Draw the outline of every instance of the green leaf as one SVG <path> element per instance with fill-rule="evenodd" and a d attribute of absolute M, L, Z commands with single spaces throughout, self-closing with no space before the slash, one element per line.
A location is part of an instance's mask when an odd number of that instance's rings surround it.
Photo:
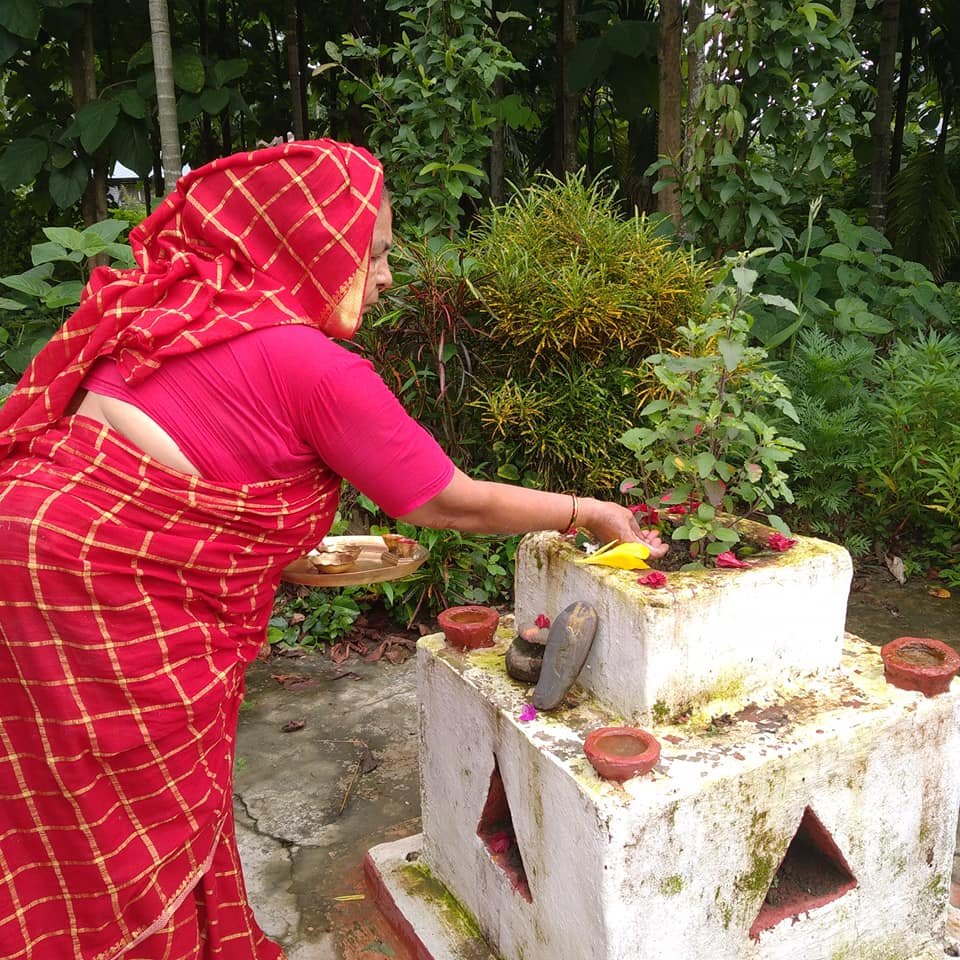
<path fill-rule="evenodd" d="M 603 76 L 611 64 L 612 50 L 603 38 L 591 37 L 578 41 L 570 53 L 568 63 L 568 87 L 573 92 L 586 89 Z"/>
<path fill-rule="evenodd" d="M 223 89 L 205 88 L 200 96 L 200 102 L 204 111 L 209 114 L 215 116 L 221 113 L 227 107 L 230 98 L 229 91 Z"/>
<path fill-rule="evenodd" d="M 828 80 L 821 80 L 814 89 L 811 98 L 811 103 L 815 106 L 824 106 L 836 93 L 836 89 Z"/>
<path fill-rule="evenodd" d="M 738 533 L 730 527 L 719 525 L 714 528 L 713 532 L 715 539 L 724 543 L 729 544 L 737 543 L 740 538 Z"/>
<path fill-rule="evenodd" d="M 41 299 L 49 293 L 51 286 L 40 276 L 33 271 L 28 271 L 27 273 L 0 278 L 0 283 L 12 289 L 37 299 Z"/>
<path fill-rule="evenodd" d="M 746 347 L 744 343 L 720 337 L 717 341 L 717 346 L 723 358 L 725 367 L 728 372 L 734 371 L 742 361 Z"/>
<path fill-rule="evenodd" d="M 845 261 L 850 259 L 852 252 L 850 248 L 845 244 L 835 242 L 828 245 L 821 250 L 821 256 L 830 259 Z"/>
<path fill-rule="evenodd" d="M 657 413 L 670 408 L 670 400 L 663 398 L 659 398 L 646 405 L 641 411 L 641 416 L 649 416 L 655 413 Z"/>
<path fill-rule="evenodd" d="M 0 29 L 0 67 L 12 58 L 19 48 L 20 44 L 14 35 L 1 26 Z"/>
<path fill-rule="evenodd" d="M 199 95 L 187 93 L 180 96 L 177 100 L 177 120 L 178 124 L 183 124 L 188 123 L 200 116 L 203 112 L 203 106 Z"/>
<path fill-rule="evenodd" d="M 733 268 L 732 273 L 739 291 L 744 294 L 749 294 L 752 290 L 755 282 L 758 277 L 758 271 L 745 267 L 739 266 Z"/>
<path fill-rule="evenodd" d="M 800 314 L 797 306 L 790 300 L 778 295 L 763 293 L 759 293 L 758 298 L 764 303 L 773 306 L 780 307 L 795 315 Z"/>
<path fill-rule="evenodd" d="M 114 94 L 115 98 L 120 104 L 121 108 L 127 115 L 136 119 L 142 119 L 146 117 L 147 110 L 147 106 L 146 102 L 139 92 L 133 87 L 125 87 Z"/>
<path fill-rule="evenodd" d="M 84 285 L 81 280 L 63 282 L 54 287 L 44 299 L 44 304 L 48 307 L 54 309 L 75 305 L 79 303 Z"/>
<path fill-rule="evenodd" d="M 149 177 L 153 167 L 153 153 L 145 127 L 141 124 L 135 124 L 122 114 L 110 139 L 110 146 L 117 160 L 140 177 Z"/>
<path fill-rule="evenodd" d="M 50 195 L 59 208 L 64 209 L 71 206 L 80 199 L 89 179 L 88 167 L 78 158 L 62 170 L 55 170 L 51 172 L 49 183 Z"/>
<path fill-rule="evenodd" d="M 48 157 L 48 145 L 45 141 L 31 137 L 27 137 L 15 140 L 7 146 L 0 158 L 0 187 L 8 193 L 17 187 L 32 182 Z"/>
<path fill-rule="evenodd" d="M 99 148 L 114 128 L 120 111 L 120 105 L 118 101 L 98 99 L 83 105 L 77 112 L 73 122 L 67 130 L 67 136 L 73 136 L 79 133 L 80 142 L 86 152 L 91 155 Z"/>
<path fill-rule="evenodd" d="M 0 5 L 0 26 L 14 35 L 31 41 L 35 40 L 39 32 L 41 19 L 40 6 L 35 0 L 4 0 Z"/>
<path fill-rule="evenodd" d="M 708 452 L 702 452 L 695 457 L 694 461 L 697 467 L 698 476 L 702 479 L 709 477 L 712 472 L 716 462 L 716 457 L 712 454 Z"/>
<path fill-rule="evenodd" d="M 509 463 L 500 466 L 497 470 L 497 475 L 502 479 L 512 482 L 517 482 L 520 477 L 519 472 L 515 465 Z"/>
<path fill-rule="evenodd" d="M 28 308 L 28 304 L 24 303 L 0 296 L 0 310 L 22 311 Z"/>
<path fill-rule="evenodd" d="M 110 243 L 116 239 L 129 225 L 126 221 L 112 218 L 92 224 L 84 230 L 84 234 L 94 234 L 106 243 Z"/>
<path fill-rule="evenodd" d="M 59 245 L 66 250 L 75 250 L 81 248 L 83 244 L 83 240 L 81 232 L 75 228 L 67 227 L 48 227 L 43 229 L 44 235 L 52 242 Z"/>
<path fill-rule="evenodd" d="M 67 262 L 76 262 L 76 257 L 70 254 L 60 245 L 56 243 L 49 242 L 45 243 L 35 244 L 31 247 L 31 260 L 34 265 L 38 265 L 43 263 L 64 261 Z"/>
<path fill-rule="evenodd" d="M 246 75 L 250 65 L 246 59 L 228 59 L 216 61 L 212 66 L 210 72 L 212 83 L 218 87 L 226 86 L 230 82 Z"/>
<path fill-rule="evenodd" d="M 202 60 L 197 52 L 189 49 L 177 51 L 173 58 L 173 69 L 175 85 L 186 92 L 197 94 L 203 89 L 205 80 L 205 71 Z"/>
<path fill-rule="evenodd" d="M 127 65 L 127 70 L 128 74 L 134 72 L 137 68 L 147 66 L 152 66 L 153 62 L 153 51 L 151 42 L 147 41 L 129 58 Z"/>

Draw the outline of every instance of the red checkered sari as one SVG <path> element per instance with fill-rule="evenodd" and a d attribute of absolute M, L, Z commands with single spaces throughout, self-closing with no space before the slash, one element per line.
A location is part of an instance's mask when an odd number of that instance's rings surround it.
<path fill-rule="evenodd" d="M 359 322 L 372 233 L 382 187 L 382 170 L 369 153 L 346 145 L 321 141 L 289 144 L 220 160 L 185 177 L 165 203 L 130 235 L 140 269 L 96 271 L 80 307 L 36 360 L 0 413 L 0 955 L 26 960 L 136 960 L 205 958 L 274 960 L 282 954 L 258 929 L 247 904 L 236 849 L 231 812 L 235 730 L 246 664 L 262 645 L 281 568 L 327 533 L 337 502 L 340 479 L 322 470 L 262 483 L 227 486 L 180 473 L 150 458 L 107 427 L 67 412 L 84 375 L 98 355 L 114 355 L 128 380 L 145 376 L 166 358 L 275 323 L 311 323 L 334 335 L 350 336 Z"/>

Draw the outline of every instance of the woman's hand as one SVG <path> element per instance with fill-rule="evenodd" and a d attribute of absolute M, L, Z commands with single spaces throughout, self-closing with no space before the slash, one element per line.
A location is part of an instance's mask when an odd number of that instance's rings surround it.
<path fill-rule="evenodd" d="M 650 548 L 651 559 L 659 559 L 668 552 L 669 547 L 661 541 L 659 533 L 656 529 L 640 529 L 633 511 L 616 503 L 588 498 L 582 498 L 580 502 L 577 525 L 586 528 L 594 538 L 602 544 L 615 540 L 626 542 L 643 542 Z"/>
<path fill-rule="evenodd" d="M 662 543 L 656 530 L 641 530 L 632 511 L 618 503 L 537 490 L 503 483 L 474 480 L 456 469 L 447 487 L 421 506 L 398 518 L 415 525 L 444 529 L 456 529 L 464 532 L 510 534 L 544 530 L 565 530 L 576 505 L 575 527 L 585 529 L 602 544 L 615 540 L 626 542 L 642 542 L 649 546 L 651 558 L 656 559 L 665 555 L 669 547 Z"/>

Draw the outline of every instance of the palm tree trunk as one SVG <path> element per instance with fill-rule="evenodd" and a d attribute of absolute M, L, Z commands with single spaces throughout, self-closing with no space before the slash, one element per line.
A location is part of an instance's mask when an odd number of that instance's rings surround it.
<path fill-rule="evenodd" d="M 681 119 L 681 71 L 682 17 L 680 0 L 660 0 L 658 39 L 659 108 L 658 113 L 658 155 L 671 158 L 675 166 L 679 166 L 682 146 Z M 675 182 L 669 182 L 664 185 L 657 195 L 657 207 L 660 212 L 669 214 L 675 225 L 679 224 L 680 216 L 679 194 Z M 676 175 L 673 169 L 666 167 L 660 170 L 660 179 L 674 181 Z"/>
<path fill-rule="evenodd" d="M 181 152 L 176 113 L 176 99 L 173 75 L 173 62 L 167 0 L 149 0 L 150 23 L 157 94 L 158 124 L 160 134 L 164 192 L 169 193 L 174 189 L 182 171 Z"/>
<path fill-rule="evenodd" d="M 558 50 L 559 77 L 557 111 L 557 156 L 559 173 L 575 172 L 579 167 L 577 145 L 579 122 L 578 110 L 579 102 L 579 94 L 570 92 L 568 84 L 568 62 L 569 54 L 576 42 L 576 26 L 577 0 L 560 0 L 560 28 L 557 35 Z"/>
<path fill-rule="evenodd" d="M 682 170 L 685 175 L 690 172 L 693 161 L 693 133 L 696 122 L 696 113 L 705 83 L 704 72 L 704 53 L 702 48 L 693 37 L 704 19 L 704 11 L 703 0 L 690 0 L 687 12 L 687 99 Z"/>
<path fill-rule="evenodd" d="M 70 41 L 69 46 L 72 80 L 72 98 L 75 111 L 97 98 L 96 79 L 96 58 L 93 34 L 93 9 L 92 5 L 85 7 L 82 28 Z M 81 202 L 82 218 L 87 226 L 107 218 L 107 167 L 103 149 L 99 149 L 91 158 L 92 176 L 85 189 Z"/>
<path fill-rule="evenodd" d="M 299 140 L 305 138 L 304 129 L 304 117 L 302 107 L 303 99 L 300 66 L 299 32 L 297 26 L 297 5 L 296 0 L 286 0 L 286 37 L 287 63 L 294 137 Z"/>
<path fill-rule="evenodd" d="M 891 150 L 890 169 L 889 174 L 891 178 L 899 172 L 902 160 L 903 142 L 911 72 L 913 63 L 913 51 L 916 17 L 916 0 L 908 0 L 907 4 L 901 8 L 900 64 L 894 128 Z"/>
<path fill-rule="evenodd" d="M 872 141 L 870 197 L 869 202 L 869 225 L 882 232 L 886 229 L 886 199 L 888 175 L 890 166 L 891 126 L 893 115 L 892 83 L 894 71 L 900 15 L 900 0 L 883 0 L 880 45 L 877 60 L 877 92 L 875 116 L 871 124 Z"/>

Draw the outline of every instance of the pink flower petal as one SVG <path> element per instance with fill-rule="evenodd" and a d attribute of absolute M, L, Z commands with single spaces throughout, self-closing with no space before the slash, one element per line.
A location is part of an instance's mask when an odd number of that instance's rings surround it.
<path fill-rule="evenodd" d="M 737 558 L 732 552 L 728 551 L 720 554 L 716 558 L 716 566 L 728 568 L 745 568 L 752 565 Z"/>
<path fill-rule="evenodd" d="M 551 624 L 550 620 L 544 613 L 539 613 L 534 622 L 538 628 L 549 628 Z"/>
<path fill-rule="evenodd" d="M 781 552 L 787 551 L 797 544 L 798 540 L 789 538 L 778 532 L 774 532 L 768 538 L 767 544 L 770 549 Z"/>
<path fill-rule="evenodd" d="M 488 837 L 487 842 L 489 849 L 494 853 L 501 853 L 505 852 L 509 849 L 511 841 L 509 835 L 505 832 L 499 832 Z"/>
<path fill-rule="evenodd" d="M 536 719 L 537 715 L 536 708 L 531 704 L 524 704 L 520 711 L 519 718 L 520 722 L 528 722 Z"/>
<path fill-rule="evenodd" d="M 654 588 L 660 588 L 665 586 L 667 582 L 667 576 L 661 571 L 654 570 L 638 579 L 636 583 Z"/>

